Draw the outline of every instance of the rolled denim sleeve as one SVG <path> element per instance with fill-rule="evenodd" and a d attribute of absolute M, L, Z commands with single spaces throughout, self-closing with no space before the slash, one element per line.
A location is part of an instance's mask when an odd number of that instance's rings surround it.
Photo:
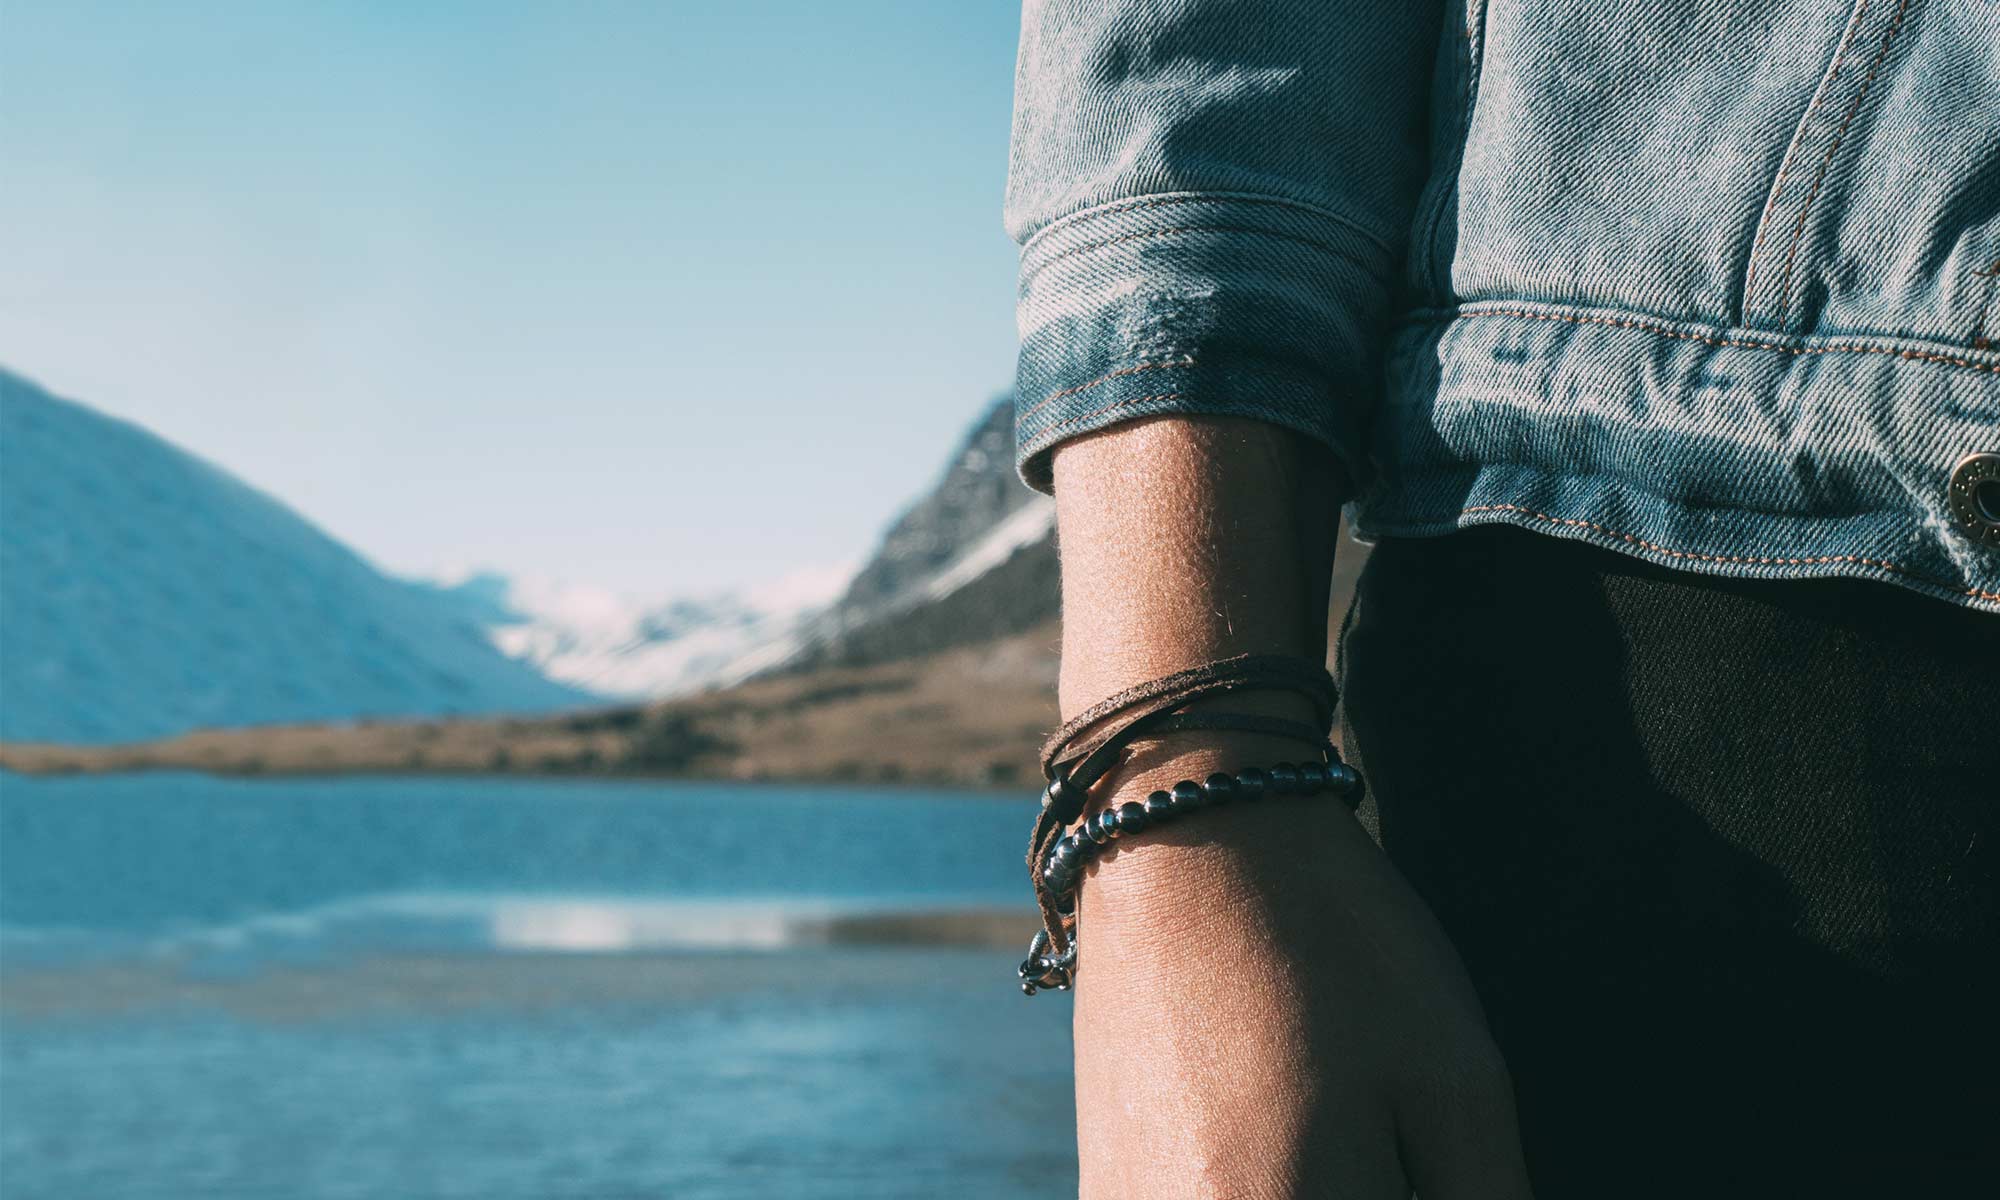
<path fill-rule="evenodd" d="M 1006 209 L 1008 231 L 1022 246 L 1017 313 L 1021 342 L 1015 393 L 1018 466 L 1029 486 L 1050 491 L 1050 451 L 1067 438 L 1140 417 L 1170 414 L 1234 415 L 1274 422 L 1322 440 L 1358 469 L 1362 429 L 1380 384 L 1378 358 L 1425 164 L 1425 121 L 1441 6 L 1412 0 L 1028 0 L 1024 9 Z"/>

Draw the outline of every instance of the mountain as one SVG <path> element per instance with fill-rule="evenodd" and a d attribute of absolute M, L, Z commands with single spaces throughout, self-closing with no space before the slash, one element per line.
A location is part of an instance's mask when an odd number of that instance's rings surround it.
<path fill-rule="evenodd" d="M 1053 501 L 1020 483 L 1013 466 L 1013 405 L 1005 396 L 988 409 L 954 451 L 937 483 L 892 522 L 874 553 L 831 607 L 805 621 L 796 634 L 799 648 L 774 660 L 778 673 L 889 662 L 1011 636 L 1040 626 L 1056 617 L 1059 599 Z"/>
<path fill-rule="evenodd" d="M 556 679 L 608 696 L 661 700 L 764 677 L 892 662 L 1008 637 L 1045 623 L 1056 615 L 1057 581 L 1052 502 L 1022 485 L 1013 470 L 1012 401 L 1004 397 L 991 405 L 951 453 L 937 482 L 890 523 L 877 548 L 858 571 L 844 568 L 804 570 L 763 589 L 641 604 L 595 589 L 479 574 L 438 586 L 441 594 L 457 599 L 503 652 Z"/>
<path fill-rule="evenodd" d="M 462 598 L 389 577 L 270 497 L 138 427 L 50 395 L 25 379 L 0 370 L 0 740 L 96 743 L 158 738 L 197 728 L 374 717 L 545 711 L 581 705 L 592 697 L 496 650 Z"/>
<path fill-rule="evenodd" d="M 799 625 L 834 599 L 852 574 L 850 566 L 800 570 L 770 585 L 745 591 L 678 598 L 648 605 L 596 588 L 479 574 L 439 587 L 442 593 L 460 600 L 504 654 L 530 664 L 548 677 L 610 697 L 658 699 L 736 682 L 796 653 Z"/>

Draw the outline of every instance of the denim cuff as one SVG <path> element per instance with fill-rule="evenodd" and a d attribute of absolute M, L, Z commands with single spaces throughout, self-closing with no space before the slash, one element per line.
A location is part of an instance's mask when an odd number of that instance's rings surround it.
<path fill-rule="evenodd" d="M 1364 420 L 1381 388 L 1378 358 L 1386 330 L 1393 269 L 1400 252 L 1337 213 L 1274 197 L 1248 194 L 1176 193 L 1119 201 L 1084 210 L 1042 229 L 1023 249 L 1018 314 L 1022 342 L 1016 381 L 1017 468 L 1029 487 L 1051 492 L 1050 451 L 1069 438 L 1134 419 L 1169 414 L 1227 415 L 1263 420 L 1313 437 L 1332 447 L 1356 478 L 1362 476 Z"/>

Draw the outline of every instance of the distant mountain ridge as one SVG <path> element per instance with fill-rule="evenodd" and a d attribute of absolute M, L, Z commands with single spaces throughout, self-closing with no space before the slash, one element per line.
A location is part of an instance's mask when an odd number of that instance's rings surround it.
<path fill-rule="evenodd" d="M 0 370 L 0 740 L 96 743 L 156 738 L 205 727 L 361 718 L 549 711 L 589 703 L 587 692 L 552 681 L 495 649 L 463 600 L 387 576 L 277 501 L 147 431 L 51 394 L 17 375 Z"/>
<path fill-rule="evenodd" d="M 759 592 L 686 597 L 644 606 L 590 589 L 531 584 L 494 575 L 476 575 L 441 588 L 460 599 L 503 651 L 558 679 L 609 696 L 666 699 L 755 679 L 836 667 L 865 667 L 1008 638 L 1054 618 L 1058 596 L 1052 501 L 1022 485 L 1014 471 L 1012 400 L 1003 396 L 988 406 L 947 459 L 938 481 L 892 520 L 871 556 L 854 572 L 809 572 Z"/>
<path fill-rule="evenodd" d="M 936 483 L 897 516 L 860 569 L 806 571 L 769 588 L 640 604 L 594 590 L 477 574 L 438 584 L 392 579 L 272 498 L 136 426 L 55 396 L 0 369 L 0 740 L 82 744 L 149 741 L 201 729 L 362 719 L 549 712 L 609 698 L 662 699 L 763 678 L 894 663 L 998 642 L 1047 625 L 1058 608 L 1052 501 L 1022 486 L 1013 469 L 1012 405 L 1004 396 L 989 406 L 950 455 Z"/>
<path fill-rule="evenodd" d="M 610 697 L 660 699 L 737 682 L 796 652 L 801 621 L 824 607 L 852 573 L 848 568 L 805 569 L 768 586 L 744 591 L 680 597 L 649 605 L 593 588 L 480 574 L 438 588 L 463 602 L 500 650 L 559 681 Z"/>

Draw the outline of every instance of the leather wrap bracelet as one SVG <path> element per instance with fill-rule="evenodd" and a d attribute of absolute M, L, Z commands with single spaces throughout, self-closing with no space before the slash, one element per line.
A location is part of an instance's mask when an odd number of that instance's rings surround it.
<path fill-rule="evenodd" d="M 1026 860 L 1043 921 L 1018 972 L 1024 994 L 1070 987 L 1077 964 L 1075 891 L 1085 867 L 1112 841 L 1176 819 L 1198 809 L 1278 795 L 1307 795 L 1331 791 L 1357 806 L 1364 792 L 1360 775 L 1342 762 L 1327 738 L 1337 694 L 1323 665 L 1285 656 L 1247 655 L 1211 662 L 1135 686 L 1098 703 L 1063 725 L 1043 746 L 1042 767 L 1047 782 Z M 1133 742 L 1180 732 L 1225 730 L 1289 738 L 1313 745 L 1327 760 L 1213 774 L 1201 783 L 1186 779 L 1166 790 L 1098 812 L 1071 834 L 1064 829 L 1084 814 L 1091 788 L 1123 760 Z M 1287 690 L 1305 695 L 1313 704 L 1316 724 L 1262 715 L 1187 709 L 1198 700 L 1245 690 Z"/>

